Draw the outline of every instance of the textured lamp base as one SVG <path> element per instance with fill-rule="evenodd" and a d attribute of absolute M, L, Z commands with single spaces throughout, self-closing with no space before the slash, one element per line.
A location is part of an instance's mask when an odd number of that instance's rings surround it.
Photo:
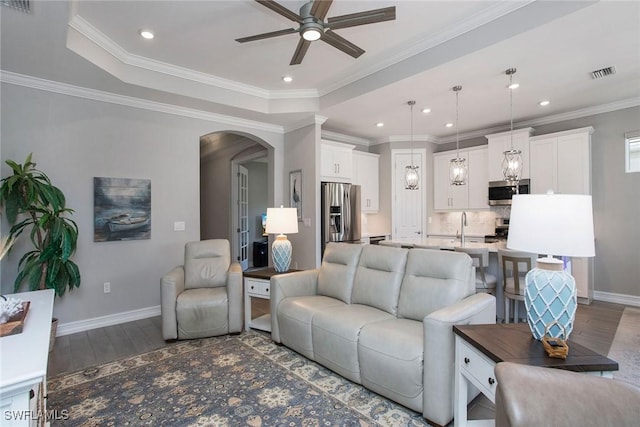
<path fill-rule="evenodd" d="M 279 235 L 273 243 L 272 246 L 272 257 L 275 271 L 280 273 L 288 271 L 291 262 L 292 246 L 290 242 L 285 235 Z"/>
<path fill-rule="evenodd" d="M 557 321 L 557 324 L 550 327 L 547 333 L 551 337 L 567 339 L 573 328 L 577 304 L 577 294 L 574 277 L 562 269 L 563 265 L 561 262 L 547 262 L 538 260 L 538 267 L 529 271 L 526 276 L 525 303 L 528 324 L 535 339 L 540 340 L 545 334 L 545 327 Z"/>

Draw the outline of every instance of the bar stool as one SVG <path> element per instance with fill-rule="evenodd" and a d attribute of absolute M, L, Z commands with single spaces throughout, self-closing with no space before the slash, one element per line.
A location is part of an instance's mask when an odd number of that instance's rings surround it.
<path fill-rule="evenodd" d="M 476 293 L 483 292 L 495 295 L 495 291 L 497 282 L 497 278 L 493 275 L 487 272 L 486 269 L 489 265 L 489 252 L 487 248 L 470 248 L 456 247 L 453 249 L 457 252 L 463 252 L 468 254 L 472 258 L 473 264 L 476 268 Z"/>
<path fill-rule="evenodd" d="M 524 301 L 525 289 L 525 276 L 536 264 L 537 254 L 526 252 L 503 249 L 498 249 L 498 259 L 502 274 L 505 311 L 505 323 L 509 323 L 511 301 L 514 300 L 514 323 L 518 323 L 518 301 Z"/>

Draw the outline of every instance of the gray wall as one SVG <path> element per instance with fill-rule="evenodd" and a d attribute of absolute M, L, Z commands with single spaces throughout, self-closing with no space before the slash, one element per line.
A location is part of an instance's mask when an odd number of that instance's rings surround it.
<path fill-rule="evenodd" d="M 268 168 L 268 164 L 264 162 L 250 162 L 243 165 L 248 169 L 248 180 L 249 184 L 248 197 L 249 235 L 249 266 L 253 266 L 253 242 L 260 241 L 264 241 L 266 237 L 262 237 L 261 215 L 266 212 L 268 206 L 268 183 L 267 178 Z"/>
<path fill-rule="evenodd" d="M 158 307 L 160 301 L 159 278 L 183 260 L 184 242 L 200 239 L 199 214 L 199 148 L 200 136 L 219 131 L 252 134 L 271 145 L 278 152 L 271 157 L 277 167 L 282 168 L 283 135 L 261 130 L 245 128 L 113 104 L 3 83 L 1 87 L 1 130 L 2 176 L 11 174 L 4 161 L 10 159 L 22 162 L 29 152 L 33 152 L 35 161 L 65 193 L 69 207 L 76 209 L 74 217 L 80 229 L 77 253 L 74 258 L 79 265 L 82 276 L 82 287 L 56 300 L 54 312 L 62 324 Z M 151 179 L 152 197 L 152 231 L 150 240 L 93 243 L 93 180 L 95 176 Z M 19 257 L 27 248 L 23 240 L 2 262 L 2 293 L 12 292 Z M 173 221 L 186 221 L 186 232 L 173 232 Z M 111 281 L 111 294 L 103 294 L 103 284 Z M 8 231 L 8 225 L 3 217 L 1 226 L 3 235 Z M 278 189 L 273 191 L 280 198 L 282 193 Z"/>

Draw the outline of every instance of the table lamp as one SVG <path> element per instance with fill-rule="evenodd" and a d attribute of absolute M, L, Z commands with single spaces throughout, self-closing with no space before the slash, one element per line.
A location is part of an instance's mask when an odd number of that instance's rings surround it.
<path fill-rule="evenodd" d="M 272 258 L 276 272 L 284 272 L 288 271 L 291 261 L 292 247 L 291 243 L 287 238 L 285 234 L 298 233 L 297 208 L 285 208 L 281 206 L 280 208 L 267 208 L 266 234 L 278 234 L 272 245 Z"/>
<path fill-rule="evenodd" d="M 554 255 L 572 257 L 595 257 L 592 204 L 591 195 L 547 194 L 514 195 L 512 201 L 507 248 L 545 255 L 537 260 L 537 266 L 526 274 L 525 303 L 528 324 L 534 337 L 540 341 L 545 335 L 555 338 L 567 339 L 573 328 L 577 303 L 577 294 L 575 280 L 564 268 L 563 260 L 551 257 Z"/>

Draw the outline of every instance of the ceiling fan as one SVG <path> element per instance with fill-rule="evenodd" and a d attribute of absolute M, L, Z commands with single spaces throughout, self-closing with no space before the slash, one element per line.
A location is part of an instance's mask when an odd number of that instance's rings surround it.
<path fill-rule="evenodd" d="M 353 57 L 357 58 L 365 52 L 364 50 L 337 34 L 332 30 L 392 20 L 396 20 L 395 6 L 338 16 L 325 19 L 333 0 L 312 0 L 302 6 L 298 15 L 273 0 L 255 0 L 262 5 L 287 18 L 300 24 L 299 29 L 291 28 L 235 39 L 241 43 L 249 42 L 294 33 L 299 33 L 301 37 L 289 65 L 296 65 L 301 63 L 312 41 L 319 39 Z"/>

